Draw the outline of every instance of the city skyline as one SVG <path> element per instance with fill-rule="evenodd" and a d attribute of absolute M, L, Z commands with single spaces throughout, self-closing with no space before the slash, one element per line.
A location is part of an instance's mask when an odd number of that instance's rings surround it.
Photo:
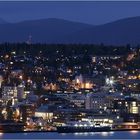
<path fill-rule="evenodd" d="M 11 1 L 0 3 L 0 96 L 0 138 L 33 139 L 47 138 L 52 139 L 67 139 L 71 138 L 82 139 L 97 139 L 104 138 L 114 139 L 140 138 L 140 2 L 102 1 L 103 2 L 91 1 L 52 1 L 41 2 L 29 1 Z"/>

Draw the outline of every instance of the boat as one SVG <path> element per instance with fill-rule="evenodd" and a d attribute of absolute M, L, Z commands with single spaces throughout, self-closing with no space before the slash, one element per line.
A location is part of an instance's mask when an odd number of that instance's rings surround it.
<path fill-rule="evenodd" d="M 24 130 L 24 126 L 25 126 L 23 122 L 16 122 L 12 120 L 4 120 L 6 121 L 1 121 L 0 124 L 0 132 L 9 132 L 7 133 L 16 132 L 22 132 Z"/>
<path fill-rule="evenodd" d="M 106 132 L 111 131 L 111 126 L 103 124 L 102 125 L 100 124 L 94 124 L 90 122 L 86 121 L 82 121 L 78 122 L 69 122 L 63 125 L 59 126 L 57 126 L 57 132 L 62 133 L 67 133 L 82 132 Z"/>

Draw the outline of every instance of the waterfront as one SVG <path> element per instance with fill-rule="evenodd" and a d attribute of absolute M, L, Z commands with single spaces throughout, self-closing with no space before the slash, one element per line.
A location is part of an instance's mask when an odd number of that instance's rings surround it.
<path fill-rule="evenodd" d="M 45 132 L 47 133 L 42 132 L 38 133 L 0 133 L 0 139 L 139 139 L 140 135 L 140 131 L 133 131 L 125 132 L 121 132 L 117 131 L 119 132 L 99 132 L 93 133 L 95 132 L 89 133 L 67 133 L 69 134 L 63 133 L 64 134 L 60 133 L 55 133 L 57 132 L 51 133 L 49 133 Z"/>

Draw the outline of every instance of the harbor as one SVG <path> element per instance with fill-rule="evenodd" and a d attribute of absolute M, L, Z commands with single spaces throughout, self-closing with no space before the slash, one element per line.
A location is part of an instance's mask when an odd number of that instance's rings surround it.
<path fill-rule="evenodd" d="M 5 133 L 31 133 L 46 132 L 51 133 L 49 132 L 68 133 L 79 133 L 96 132 L 107 132 L 124 131 L 140 131 L 140 123 L 133 123 L 129 122 L 125 123 L 120 123 L 111 125 L 105 124 L 93 124 L 92 122 L 88 121 L 72 121 L 62 125 L 53 127 L 52 126 L 48 127 L 49 126 L 42 128 L 43 127 L 29 128 L 28 126 L 21 122 L 6 121 L 1 123 L 0 124 L 0 132 Z"/>

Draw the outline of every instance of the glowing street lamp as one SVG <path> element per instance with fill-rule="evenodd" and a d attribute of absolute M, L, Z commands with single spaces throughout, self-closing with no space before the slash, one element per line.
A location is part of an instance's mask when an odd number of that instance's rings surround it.
<path fill-rule="evenodd" d="M 76 82 L 78 85 L 80 82 L 80 81 L 77 77 Z"/>
<path fill-rule="evenodd" d="M 19 79 L 21 79 L 22 81 L 23 77 L 22 74 L 21 76 L 20 74 Z"/>
<path fill-rule="evenodd" d="M 110 86 L 113 86 L 114 84 L 114 79 L 112 78 L 106 78 L 106 84 Z"/>

